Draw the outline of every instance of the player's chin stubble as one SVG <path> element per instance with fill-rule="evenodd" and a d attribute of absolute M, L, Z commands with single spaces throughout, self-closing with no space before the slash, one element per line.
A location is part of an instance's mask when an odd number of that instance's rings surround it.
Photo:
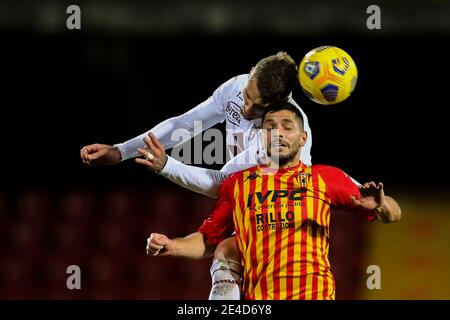
<path fill-rule="evenodd" d="M 272 152 L 270 147 L 267 153 L 270 159 L 273 161 L 277 162 L 279 167 L 281 167 L 285 165 L 294 160 L 297 156 L 298 152 L 298 148 L 293 149 L 289 147 L 289 151 L 287 154 L 283 154 L 278 152 Z"/>

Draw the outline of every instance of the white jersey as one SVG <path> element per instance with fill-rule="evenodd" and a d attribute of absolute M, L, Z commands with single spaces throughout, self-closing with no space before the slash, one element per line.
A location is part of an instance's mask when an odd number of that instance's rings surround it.
<path fill-rule="evenodd" d="M 207 129 L 220 122 L 225 121 L 227 132 L 226 138 L 228 150 L 236 156 L 226 163 L 223 168 L 219 171 L 187 165 L 170 157 L 161 174 L 177 184 L 196 192 L 215 197 L 221 184 L 227 176 L 235 172 L 257 165 L 259 160 L 264 157 L 265 152 L 262 148 L 260 128 L 262 119 L 247 120 L 242 115 L 242 109 L 244 104 L 243 91 L 248 81 L 249 74 L 243 74 L 229 80 L 216 89 L 211 97 L 186 113 L 164 121 L 150 130 L 164 146 L 167 149 L 172 148 L 180 142 L 172 139 L 172 132 L 177 129 L 183 129 L 183 133 L 188 138 L 194 137 L 194 121 L 201 121 L 203 130 Z M 115 145 L 120 150 L 123 160 L 139 156 L 137 149 L 145 146 L 143 138 L 147 136 L 147 132 L 124 143 Z M 308 136 L 306 145 L 302 148 L 300 158 L 303 163 L 311 166 L 311 157 L 310 153 L 312 141 L 311 132 L 306 115 L 290 96 L 289 101 L 299 109 L 304 119 L 304 129 Z"/>

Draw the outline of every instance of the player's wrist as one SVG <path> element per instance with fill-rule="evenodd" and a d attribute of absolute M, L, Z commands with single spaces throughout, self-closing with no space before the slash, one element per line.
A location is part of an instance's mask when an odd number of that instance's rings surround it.
<path fill-rule="evenodd" d="M 391 219 L 390 218 L 390 213 L 389 209 L 386 204 L 380 204 L 373 210 L 379 218 L 380 219 L 383 221 Z"/>
<path fill-rule="evenodd" d="M 123 160 L 122 150 L 122 145 L 124 144 L 114 144 L 112 147 L 113 152 L 115 153 L 115 157 L 118 162 L 124 161 Z"/>
<path fill-rule="evenodd" d="M 171 256 L 176 257 L 180 256 L 179 241 L 176 240 L 178 239 L 172 239 L 174 240 L 170 240 L 170 246 L 166 246 L 167 254 Z"/>
<path fill-rule="evenodd" d="M 113 146 L 113 148 L 112 148 L 115 154 L 115 156 L 114 157 L 117 162 L 121 162 L 122 160 L 122 155 L 120 150 L 117 146 Z"/>
<path fill-rule="evenodd" d="M 163 165 L 162 163 L 161 169 L 156 172 L 157 173 L 159 174 L 163 174 L 167 172 L 167 171 L 171 165 L 170 162 L 174 159 L 169 159 L 170 157 L 166 154 L 164 154 Z"/>
<path fill-rule="evenodd" d="M 163 170 L 167 163 L 168 159 L 168 158 L 167 154 L 164 153 L 156 162 L 156 164 L 154 170 L 155 173 L 160 174 Z"/>
<path fill-rule="evenodd" d="M 166 154 L 164 154 L 163 164 L 161 170 L 159 171 L 162 171 L 167 164 L 168 160 L 168 155 Z"/>

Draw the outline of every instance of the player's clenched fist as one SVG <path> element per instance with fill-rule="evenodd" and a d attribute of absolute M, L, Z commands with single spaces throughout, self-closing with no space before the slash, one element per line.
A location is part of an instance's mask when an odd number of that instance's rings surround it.
<path fill-rule="evenodd" d="M 88 165 L 111 165 L 119 163 L 121 160 L 121 156 L 120 151 L 116 148 L 112 146 L 103 144 L 96 144 L 98 143 L 90 145 L 84 146 L 80 151 L 80 156 L 84 163 Z"/>
<path fill-rule="evenodd" d="M 168 255 L 171 247 L 172 241 L 165 235 L 156 233 L 152 233 L 148 239 L 147 240 L 147 245 L 146 249 L 147 255 L 151 255 L 155 256 L 160 255 Z"/>

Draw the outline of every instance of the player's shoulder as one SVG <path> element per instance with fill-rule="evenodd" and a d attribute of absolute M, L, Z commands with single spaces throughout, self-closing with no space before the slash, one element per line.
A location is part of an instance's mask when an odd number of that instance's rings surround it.
<path fill-rule="evenodd" d="M 329 171 L 340 170 L 340 169 L 334 166 L 325 164 L 314 164 L 310 166 L 311 168 L 312 169 L 318 171 Z"/>
<path fill-rule="evenodd" d="M 227 80 L 221 85 L 217 88 L 216 93 L 218 93 L 225 99 L 238 99 L 240 94 L 245 86 L 247 82 L 248 78 L 248 74 L 241 74 L 243 75 L 238 75 L 231 78 Z"/>
<path fill-rule="evenodd" d="M 322 164 L 313 164 L 311 167 L 310 165 L 311 171 L 314 174 L 329 175 L 339 175 L 346 174 L 339 168 L 334 166 Z"/>
<path fill-rule="evenodd" d="M 254 166 L 249 168 L 235 172 L 228 176 L 224 182 L 224 184 L 233 184 L 237 181 L 245 179 L 244 178 L 256 173 L 260 168 L 259 166 Z"/>
<path fill-rule="evenodd" d="M 329 182 L 333 180 L 334 181 L 344 181 L 351 180 L 355 185 L 360 186 L 360 183 L 340 168 L 333 166 L 320 164 L 316 164 L 311 166 L 312 174 L 315 175 L 319 175 L 327 181 Z"/>
<path fill-rule="evenodd" d="M 300 109 L 301 110 L 300 106 L 299 105 L 294 99 L 291 94 L 288 99 L 288 102 L 292 104 L 296 107 Z"/>
<path fill-rule="evenodd" d="M 246 84 L 246 83 L 248 80 L 249 74 L 241 74 L 239 75 L 238 75 L 233 78 L 236 83 L 242 84 Z"/>
<path fill-rule="evenodd" d="M 245 177 L 246 176 L 250 175 L 255 172 L 259 170 L 261 168 L 258 166 L 254 166 L 252 167 L 238 171 L 232 174 L 228 177 L 228 179 L 233 180 L 241 179 Z"/>
<path fill-rule="evenodd" d="M 223 85 L 225 87 L 229 90 L 232 91 L 240 91 L 246 85 L 248 78 L 248 74 L 242 74 L 233 77 L 227 80 Z"/>

